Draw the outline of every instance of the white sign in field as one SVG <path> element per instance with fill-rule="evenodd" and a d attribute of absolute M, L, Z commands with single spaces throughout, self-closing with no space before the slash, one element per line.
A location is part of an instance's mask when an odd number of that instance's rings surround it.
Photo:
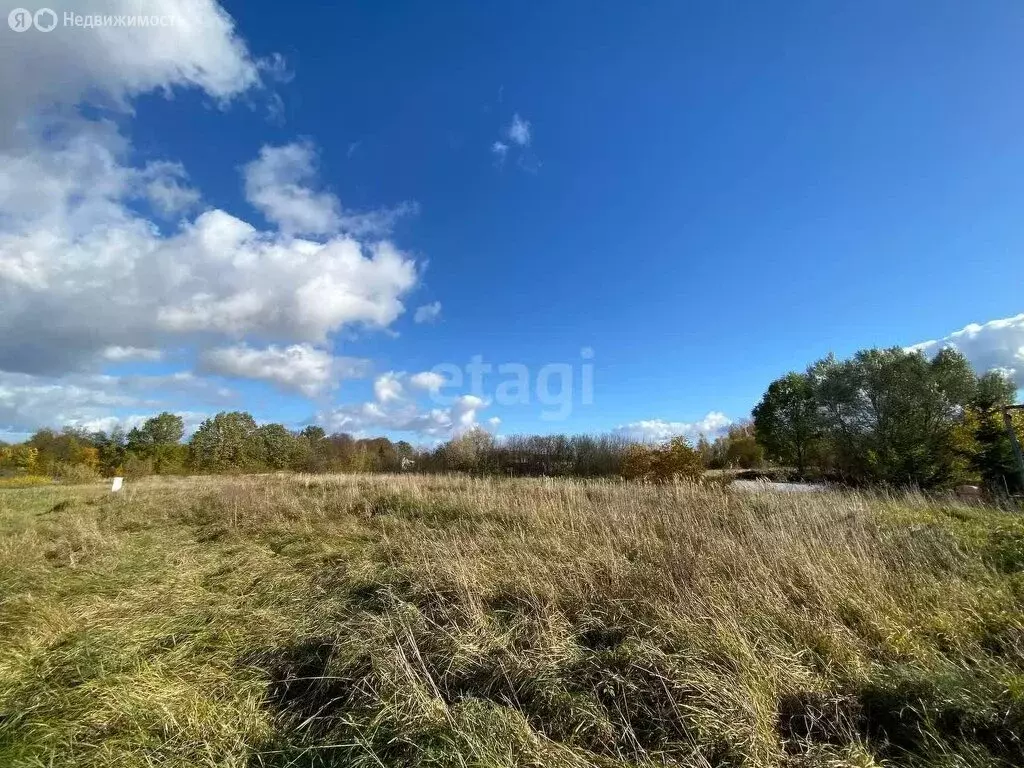
<path fill-rule="evenodd" d="M 112 484 L 111 491 L 113 492 L 117 492 L 121 490 L 123 486 L 123 477 L 115 477 Z"/>

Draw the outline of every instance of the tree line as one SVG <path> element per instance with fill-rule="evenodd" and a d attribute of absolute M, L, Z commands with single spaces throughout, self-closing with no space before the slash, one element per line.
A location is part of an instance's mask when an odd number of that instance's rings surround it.
<path fill-rule="evenodd" d="M 222 412 L 204 421 L 186 441 L 182 417 L 164 412 L 128 431 L 40 430 L 23 444 L 0 447 L 0 472 L 37 474 L 72 480 L 115 475 L 264 472 L 286 470 L 304 472 L 453 472 L 516 476 L 626 477 L 659 481 L 684 476 L 698 476 L 706 469 L 785 467 L 801 478 L 823 478 L 845 483 L 933 488 L 981 482 L 993 493 L 1021 493 L 1012 444 L 1003 427 L 1001 410 L 1017 393 L 1009 377 L 997 371 L 977 376 L 961 353 L 947 349 L 930 358 L 916 352 L 895 348 L 863 350 L 845 361 L 830 356 L 772 382 L 753 412 L 753 419 L 733 424 L 714 440 L 701 436 L 694 445 L 679 437 L 662 444 L 640 443 L 618 435 L 515 435 L 499 439 L 476 428 L 431 448 L 418 448 L 405 441 L 327 433 L 317 425 L 294 431 L 280 424 L 258 424 L 248 412 Z M 1024 441 L 1024 414 L 1017 413 L 1015 426 Z"/>
<path fill-rule="evenodd" d="M 417 448 L 405 441 L 394 442 L 385 437 L 358 438 L 342 433 L 330 435 L 316 425 L 292 432 L 280 424 L 259 424 L 246 412 L 224 412 L 204 421 L 187 441 L 182 417 L 163 412 L 129 431 L 93 432 L 73 428 L 40 430 L 22 445 L 0 446 L 0 470 L 50 476 L 68 480 L 84 480 L 100 476 L 202 473 L 247 473 L 288 470 L 302 472 L 456 472 L 518 476 L 641 477 L 656 479 L 695 473 L 694 468 L 705 466 L 698 450 L 679 438 L 668 446 L 639 444 L 620 436 L 563 435 L 495 437 L 482 429 L 472 429 L 433 448 Z"/>
<path fill-rule="evenodd" d="M 754 434 L 770 461 L 792 467 L 802 477 L 826 477 L 846 483 L 933 488 L 978 482 L 997 495 L 1022 492 L 1011 440 L 1003 423 L 1002 408 L 1015 400 L 1016 387 L 1006 373 L 994 370 L 977 376 L 961 352 L 945 348 L 930 359 L 920 352 L 892 348 L 862 350 L 846 361 L 829 356 L 810 365 L 805 371 L 790 373 L 772 382 L 753 412 Z M 1016 432 L 1024 437 L 1024 420 L 1018 414 L 1013 419 Z"/>

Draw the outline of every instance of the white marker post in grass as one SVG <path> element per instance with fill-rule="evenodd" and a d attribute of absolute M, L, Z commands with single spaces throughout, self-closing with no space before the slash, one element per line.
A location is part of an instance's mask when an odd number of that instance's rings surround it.
<path fill-rule="evenodd" d="M 123 485 L 123 477 L 114 477 L 112 485 L 111 492 L 117 492 L 121 490 Z"/>

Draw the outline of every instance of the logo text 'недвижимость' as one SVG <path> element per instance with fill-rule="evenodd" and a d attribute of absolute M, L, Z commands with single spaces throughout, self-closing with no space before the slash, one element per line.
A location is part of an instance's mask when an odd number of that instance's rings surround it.
<path fill-rule="evenodd" d="M 23 8 L 15 8 L 8 14 L 8 22 L 10 29 L 16 32 L 24 32 L 33 29 L 43 32 L 51 32 L 58 26 L 77 28 L 134 28 L 167 27 L 177 24 L 179 19 L 173 15 L 80 14 L 65 11 L 62 16 L 50 8 L 43 8 L 33 11 Z"/>

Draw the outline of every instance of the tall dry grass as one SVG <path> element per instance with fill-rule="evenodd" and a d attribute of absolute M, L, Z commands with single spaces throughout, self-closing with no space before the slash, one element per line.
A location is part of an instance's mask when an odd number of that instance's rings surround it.
<path fill-rule="evenodd" d="M 677 766 L 886 765 L 1010 766 L 1024 764 L 1024 616 L 1024 525 L 1011 514 L 909 496 L 834 493 L 741 495 L 722 487 L 404 476 L 265 476 L 149 480 L 113 497 L 98 486 L 0 491 L 0 765 Z"/>

